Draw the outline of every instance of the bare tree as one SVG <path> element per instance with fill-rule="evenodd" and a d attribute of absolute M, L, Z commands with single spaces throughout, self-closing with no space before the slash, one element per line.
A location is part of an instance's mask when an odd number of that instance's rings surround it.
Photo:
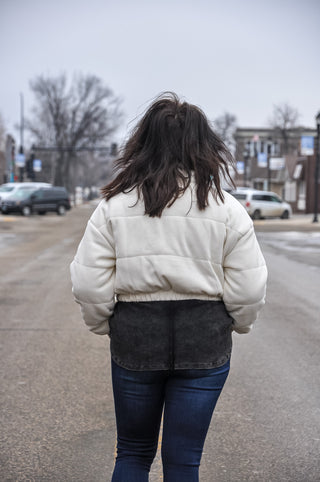
<path fill-rule="evenodd" d="M 7 153 L 6 150 L 6 130 L 3 118 L 0 112 L 0 184 L 7 181 L 6 170 L 6 157 Z"/>
<path fill-rule="evenodd" d="M 221 116 L 217 117 L 213 122 L 215 131 L 221 138 L 229 149 L 233 152 L 235 147 L 234 133 L 235 133 L 237 122 L 236 116 L 228 112 L 224 112 Z"/>
<path fill-rule="evenodd" d="M 56 146 L 58 151 L 54 168 L 54 184 L 59 185 L 65 185 L 70 189 L 72 185 L 72 175 L 76 169 L 77 159 L 77 150 L 87 146 L 92 148 L 107 144 L 111 139 L 111 135 L 118 127 L 121 119 L 120 100 L 113 93 L 111 89 L 103 84 L 102 80 L 93 75 L 85 75 L 80 74 L 74 77 L 69 87 L 66 76 L 63 74 L 57 77 L 49 77 L 39 76 L 30 83 L 31 89 L 35 97 L 35 104 L 33 110 L 33 117 L 27 121 L 27 127 L 31 132 L 36 142 L 45 146 Z"/>
<path fill-rule="evenodd" d="M 5 124 L 2 115 L 0 111 L 0 151 L 4 151 L 5 149 L 5 137 L 6 131 Z"/>
<path fill-rule="evenodd" d="M 269 121 L 269 125 L 277 132 L 281 135 L 283 142 L 284 154 L 287 154 L 289 150 L 289 130 L 298 127 L 298 121 L 300 114 L 298 110 L 287 103 L 282 103 L 273 106 L 273 113 Z"/>

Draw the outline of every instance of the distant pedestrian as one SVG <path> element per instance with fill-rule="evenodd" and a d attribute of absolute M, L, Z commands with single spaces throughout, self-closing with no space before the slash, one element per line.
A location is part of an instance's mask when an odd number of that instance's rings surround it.
<path fill-rule="evenodd" d="M 74 297 L 80 305 L 85 322 L 94 333 L 111 336 L 112 374 L 118 440 L 116 461 L 112 482 L 148 482 L 149 469 L 156 453 L 161 419 L 163 414 L 162 459 L 165 482 L 191 482 L 199 480 L 199 467 L 204 443 L 214 408 L 228 375 L 232 343 L 232 332 L 248 333 L 264 303 L 267 273 L 265 262 L 256 239 L 252 221 L 238 201 L 221 188 L 221 175 L 230 180 L 228 165 L 232 158 L 225 145 L 212 129 L 204 113 L 196 106 L 180 101 L 175 94 L 165 93 L 150 106 L 127 142 L 117 163 L 118 175 L 102 190 L 104 198 L 91 216 L 71 268 Z"/>

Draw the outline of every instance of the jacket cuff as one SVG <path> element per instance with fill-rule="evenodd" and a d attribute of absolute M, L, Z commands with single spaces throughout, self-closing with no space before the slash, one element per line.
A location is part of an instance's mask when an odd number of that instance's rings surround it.
<path fill-rule="evenodd" d="M 86 325 L 90 328 L 88 329 L 95 334 L 100 335 L 108 335 L 110 332 L 109 324 L 108 321 L 104 321 L 100 324 L 95 326 Z"/>

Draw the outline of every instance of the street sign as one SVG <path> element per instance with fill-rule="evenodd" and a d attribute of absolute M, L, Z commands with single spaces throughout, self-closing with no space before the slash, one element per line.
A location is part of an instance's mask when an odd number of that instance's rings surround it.
<path fill-rule="evenodd" d="M 33 162 L 33 170 L 36 172 L 40 172 L 42 169 L 42 161 L 38 159 L 34 159 Z"/>
<path fill-rule="evenodd" d="M 267 167 L 267 154 L 265 153 L 258 153 L 258 157 L 257 162 L 258 167 Z"/>
<path fill-rule="evenodd" d="M 16 166 L 21 168 L 25 167 L 25 155 L 22 153 L 20 153 L 16 155 L 16 161 L 15 159 Z"/>
<path fill-rule="evenodd" d="M 314 137 L 312 136 L 301 136 L 301 155 L 313 155 L 314 153 Z"/>
<path fill-rule="evenodd" d="M 244 174 L 244 162 L 242 161 L 238 161 L 237 164 L 237 173 L 240 174 Z"/>
<path fill-rule="evenodd" d="M 285 168 L 285 159 L 283 158 L 270 158 L 270 169 L 273 170 L 281 170 Z"/>

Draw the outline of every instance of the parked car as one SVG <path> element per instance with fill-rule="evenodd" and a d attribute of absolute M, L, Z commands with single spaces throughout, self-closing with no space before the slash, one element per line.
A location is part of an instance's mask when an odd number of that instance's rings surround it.
<path fill-rule="evenodd" d="M 0 206 L 2 214 L 8 214 L 12 212 L 19 212 L 26 216 L 30 215 L 32 211 L 32 206 L 31 195 L 36 191 L 35 187 L 34 190 L 27 188 L 25 189 L 18 189 L 12 194 L 11 194 L 4 199 L 0 201 Z"/>
<path fill-rule="evenodd" d="M 32 211 L 40 214 L 44 214 L 49 211 L 57 212 L 58 215 L 64 215 L 66 211 L 71 209 L 71 205 L 69 195 L 67 191 L 64 187 L 53 187 L 49 188 L 42 188 L 32 193 L 31 197 L 32 205 Z"/>
<path fill-rule="evenodd" d="M 6 183 L 1 185 L 0 188 L 0 203 L 5 199 L 10 196 L 15 194 L 16 193 L 21 189 L 26 190 L 33 191 L 36 189 L 43 187 L 49 187 L 53 186 L 49 183 L 39 182 L 9 182 L 11 183 Z"/>
<path fill-rule="evenodd" d="M 60 215 L 64 215 L 71 207 L 68 193 L 64 187 L 50 187 L 48 188 L 43 188 L 31 190 L 27 189 L 20 189 L 14 194 L 1 201 L 1 210 L 3 214 L 7 214 L 11 212 L 20 212 L 24 215 L 27 216 L 33 213 L 45 214 L 48 211 L 56 212 Z"/>
<path fill-rule="evenodd" d="M 292 214 L 291 206 L 280 198 L 277 194 L 273 192 L 256 190 L 248 188 L 239 188 L 235 191 L 231 191 L 231 193 L 246 209 L 249 215 L 254 219 L 258 219 L 266 217 L 279 217 L 283 219 L 288 219 Z"/>

